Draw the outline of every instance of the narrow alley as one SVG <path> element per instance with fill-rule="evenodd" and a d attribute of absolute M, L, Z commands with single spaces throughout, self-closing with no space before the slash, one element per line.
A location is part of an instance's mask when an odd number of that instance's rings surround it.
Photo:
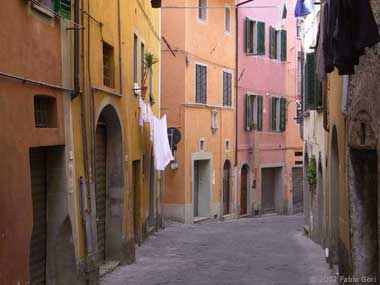
<path fill-rule="evenodd" d="M 253 284 L 336 284 L 325 260 L 323 250 L 309 239 L 303 235 L 303 215 L 289 216 L 270 215 L 257 218 L 246 218 L 222 222 L 214 221 L 201 224 L 190 224 L 170 223 L 166 225 L 166 229 L 158 232 L 150 237 L 136 252 L 136 264 L 118 267 L 116 270 L 104 276 L 101 280 L 101 285 L 118 284 Z"/>

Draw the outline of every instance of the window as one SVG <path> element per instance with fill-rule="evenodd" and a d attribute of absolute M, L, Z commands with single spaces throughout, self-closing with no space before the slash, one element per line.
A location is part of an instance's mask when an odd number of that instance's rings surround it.
<path fill-rule="evenodd" d="M 211 125 L 212 133 L 214 134 L 218 128 L 218 111 L 217 109 L 213 109 L 211 112 Z"/>
<path fill-rule="evenodd" d="M 207 0 L 198 0 L 198 18 L 202 21 L 206 22 L 207 20 Z"/>
<path fill-rule="evenodd" d="M 296 23 L 296 35 L 297 39 L 301 39 L 301 21 L 298 19 Z"/>
<path fill-rule="evenodd" d="M 138 35 L 134 34 L 134 47 L 133 70 L 133 77 L 134 83 L 137 83 L 138 81 L 138 41 L 137 36 Z"/>
<path fill-rule="evenodd" d="M 54 3 L 54 10 L 59 14 L 64 17 L 68 19 L 71 19 L 71 0 L 55 0 Z M 51 1 L 46 1 L 46 0 L 43 2 L 53 2 Z"/>
<path fill-rule="evenodd" d="M 145 47 L 144 43 L 141 43 L 141 52 L 140 50 L 141 56 L 141 67 L 140 65 L 141 71 L 141 85 L 142 87 L 144 83 L 145 67 Z"/>
<path fill-rule="evenodd" d="M 205 151 L 205 140 L 206 139 L 202 138 L 200 140 L 199 148 L 200 146 L 200 151 Z"/>
<path fill-rule="evenodd" d="M 225 141 L 225 150 L 226 152 L 230 152 L 230 141 L 231 140 L 227 139 Z"/>
<path fill-rule="evenodd" d="M 50 9 L 53 9 L 53 0 L 37 0 L 42 6 Z M 58 3 L 61 1 L 57 1 Z M 67 2 L 66 0 L 65 2 Z"/>
<path fill-rule="evenodd" d="M 196 64 L 196 103 L 205 104 L 207 104 L 207 67 L 203 65 Z"/>
<path fill-rule="evenodd" d="M 223 72 L 223 106 L 232 106 L 232 74 L 228 72 Z"/>
<path fill-rule="evenodd" d="M 230 7 L 226 7 L 225 10 L 225 31 L 229 33 L 231 30 L 231 9 Z"/>
<path fill-rule="evenodd" d="M 297 99 L 300 99 L 302 94 L 302 68 L 302 52 L 298 51 L 297 54 L 297 73 L 296 77 L 297 83 Z"/>
<path fill-rule="evenodd" d="M 114 68 L 115 70 L 114 59 L 114 48 L 108 44 L 104 42 L 103 43 L 103 76 L 104 85 L 108 87 L 113 88 L 115 83 L 114 80 L 115 74 Z"/>
<path fill-rule="evenodd" d="M 309 53 L 306 55 L 305 76 L 305 100 L 304 102 L 305 110 L 315 110 L 323 107 L 322 92 L 321 84 L 317 77 L 315 73 L 316 69 L 315 57 L 315 53 Z"/>
<path fill-rule="evenodd" d="M 34 107 L 35 123 L 35 127 L 38 128 L 56 128 L 57 126 L 57 114 L 56 99 L 53 97 L 38 95 L 34 97 Z"/>
<path fill-rule="evenodd" d="M 261 131 L 263 127 L 263 97 L 261 96 L 248 94 L 246 95 L 245 106 L 245 127 L 246 131 L 256 130 Z"/>
<path fill-rule="evenodd" d="M 153 77 L 154 79 L 153 72 L 153 67 L 151 67 L 149 73 L 149 89 L 150 103 L 152 104 L 154 103 L 153 88 L 154 84 L 153 83 Z"/>
<path fill-rule="evenodd" d="M 286 124 L 287 100 L 284 98 L 272 97 L 272 130 L 275 131 L 285 131 L 286 129 Z"/>
<path fill-rule="evenodd" d="M 246 53 L 249 54 L 265 55 L 265 23 L 261 22 L 254 21 L 248 18 L 246 18 L 245 25 L 245 41 Z"/>
<path fill-rule="evenodd" d="M 286 61 L 287 57 L 287 31 L 285 30 L 277 30 L 273 27 L 270 27 L 270 58 L 279 60 L 284 61 Z"/>

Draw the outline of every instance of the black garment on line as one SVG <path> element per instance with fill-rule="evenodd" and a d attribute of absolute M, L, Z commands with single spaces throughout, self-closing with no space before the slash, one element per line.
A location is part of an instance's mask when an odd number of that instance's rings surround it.
<path fill-rule="evenodd" d="M 331 73 L 336 66 L 340 75 L 347 75 L 354 74 L 354 65 L 359 64 L 359 57 L 364 54 L 364 49 L 373 45 L 380 41 L 379 31 L 370 5 L 369 0 L 327 0 L 327 16 L 324 27 L 319 27 L 324 29 L 325 33 L 324 39 L 322 44 L 324 52 L 325 68 L 326 73 Z"/>

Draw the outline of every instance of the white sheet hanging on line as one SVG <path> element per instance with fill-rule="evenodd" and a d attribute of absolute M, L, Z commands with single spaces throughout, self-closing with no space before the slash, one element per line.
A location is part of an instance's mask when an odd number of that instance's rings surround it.
<path fill-rule="evenodd" d="M 164 170 L 167 165 L 174 159 L 170 148 L 167 131 L 167 123 L 166 114 L 160 119 L 153 117 L 153 143 L 155 163 L 155 170 Z"/>

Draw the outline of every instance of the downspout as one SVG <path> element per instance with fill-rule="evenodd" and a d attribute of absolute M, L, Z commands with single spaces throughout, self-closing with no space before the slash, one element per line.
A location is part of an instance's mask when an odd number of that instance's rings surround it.
<path fill-rule="evenodd" d="M 80 38 L 79 29 L 75 27 L 74 32 L 74 91 L 72 94 L 72 99 L 77 98 L 75 97 L 80 96 L 81 111 L 82 143 L 83 151 L 84 169 L 85 177 L 80 179 L 81 208 L 81 212 L 82 220 L 84 228 L 84 234 L 83 236 L 84 242 L 83 246 L 85 259 L 85 269 L 87 274 L 89 266 L 89 249 L 91 246 L 89 243 L 91 239 L 88 238 L 86 230 L 88 226 L 88 219 L 86 215 L 87 207 L 83 206 L 88 204 L 82 201 L 87 197 L 83 197 L 83 193 L 87 192 L 83 190 L 83 186 L 86 185 L 86 188 L 89 189 L 89 170 L 88 166 L 89 162 L 88 155 L 87 130 L 86 112 L 84 95 L 81 91 L 80 80 Z M 83 14 L 80 18 L 80 5 L 79 0 L 75 0 L 74 5 L 74 20 L 75 24 L 83 23 Z M 91 284 L 86 275 L 86 284 Z M 84 0 L 80 0 L 82 8 L 84 4 Z M 82 51 L 84 47 L 84 42 L 82 42 Z M 83 29 L 82 32 L 82 41 L 83 39 Z"/>
<path fill-rule="evenodd" d="M 238 100 L 239 96 L 238 91 L 238 81 L 239 73 L 238 75 L 239 70 L 238 55 L 239 48 L 238 41 L 238 29 L 239 25 L 238 14 L 238 9 L 239 5 L 238 3 L 235 7 L 235 95 L 235 125 L 235 165 L 233 166 L 237 167 L 238 163 L 238 105 L 239 107 Z"/>
<path fill-rule="evenodd" d="M 121 32 L 121 15 L 120 0 L 118 0 L 118 35 L 119 43 L 118 41 L 119 49 L 119 73 L 120 91 L 120 95 L 123 95 L 123 83 L 122 64 L 122 58 L 121 53 L 122 55 Z"/>

